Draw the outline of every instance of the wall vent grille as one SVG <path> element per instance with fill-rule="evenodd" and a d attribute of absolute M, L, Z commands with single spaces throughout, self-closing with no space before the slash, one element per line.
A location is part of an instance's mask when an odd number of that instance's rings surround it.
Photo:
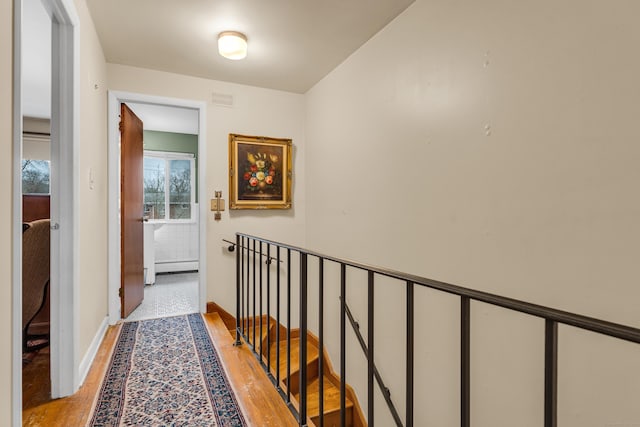
<path fill-rule="evenodd" d="M 212 100 L 213 104 L 220 106 L 231 108 L 233 107 L 234 100 L 232 95 L 228 94 L 216 93 L 214 92 L 212 95 Z"/>

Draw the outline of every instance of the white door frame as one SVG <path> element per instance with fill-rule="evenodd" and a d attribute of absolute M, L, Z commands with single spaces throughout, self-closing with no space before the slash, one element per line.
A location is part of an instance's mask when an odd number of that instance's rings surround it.
<path fill-rule="evenodd" d="M 50 279 L 51 315 L 50 325 L 52 398 L 73 394 L 79 386 L 77 303 L 79 275 L 78 249 L 78 183 L 79 97 L 80 42 L 79 37 L 79 19 L 73 0 L 41 0 L 52 21 L 52 86 L 51 151 L 52 168 L 51 177 L 51 224 L 59 224 L 59 228 L 51 232 L 51 275 Z M 22 341 L 22 195 L 21 181 L 22 129 L 21 75 L 22 71 L 22 0 L 14 0 L 14 9 L 13 154 L 13 296 L 13 340 L 12 417 L 14 425 L 22 425 L 22 381 L 21 377 Z"/>
<path fill-rule="evenodd" d="M 120 198 L 120 133 L 119 128 L 120 116 L 120 104 L 128 102 L 160 105 L 193 109 L 198 111 L 199 119 L 198 147 L 199 213 L 199 269 L 198 304 L 200 312 L 206 312 L 206 270 L 207 266 L 206 245 L 207 203 L 206 182 L 206 103 L 201 101 L 188 100 L 117 91 L 109 91 L 108 96 L 108 222 L 108 290 L 109 320 L 110 324 L 114 324 L 121 319 L 121 306 L 118 291 L 121 285 L 121 255 Z"/>

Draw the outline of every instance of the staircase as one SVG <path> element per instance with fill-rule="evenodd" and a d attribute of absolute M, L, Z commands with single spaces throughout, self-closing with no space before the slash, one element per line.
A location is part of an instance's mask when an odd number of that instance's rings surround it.
<path fill-rule="evenodd" d="M 255 327 L 255 352 L 261 356 L 263 366 L 275 379 L 280 378 L 279 386 L 284 395 L 290 394 L 292 404 L 297 408 L 300 396 L 299 383 L 299 362 L 300 338 L 298 329 L 291 329 L 289 346 L 290 350 L 290 389 L 287 380 L 287 329 L 272 318 L 267 321 L 266 316 L 243 319 L 245 332 L 251 343 L 253 340 Z M 320 379 L 319 375 L 320 357 L 323 358 L 323 427 L 340 427 L 340 378 L 335 372 L 325 350 L 320 356 L 318 339 L 314 335 L 307 333 L 307 413 L 308 417 L 315 427 L 320 427 L 320 396 L 319 389 Z M 346 427 L 366 427 L 365 418 L 358 404 L 354 391 L 350 386 L 346 384 Z M 235 318 L 215 304 L 210 303 L 207 312 L 218 312 L 228 328 L 231 335 L 235 338 Z M 278 348 L 280 357 L 278 361 Z"/>
<path fill-rule="evenodd" d="M 243 233 L 236 233 L 235 243 L 231 242 L 228 251 L 235 251 L 236 283 L 236 318 L 245 320 L 241 332 L 284 399 L 300 426 L 322 423 L 329 427 L 336 425 L 337 401 L 341 406 L 340 419 L 347 418 L 342 426 L 366 426 L 355 396 L 348 387 L 340 400 L 338 380 L 326 355 L 319 352 L 314 337 L 307 334 L 310 311 L 318 314 L 318 331 L 320 339 L 324 338 L 325 315 L 340 318 L 340 344 L 331 341 L 332 349 L 339 350 L 344 361 L 347 353 L 347 334 L 354 332 L 366 364 L 366 391 L 363 383 L 360 396 L 367 408 L 367 420 L 372 426 L 380 407 L 394 422 L 386 420 L 385 425 L 405 426 L 424 425 L 424 419 L 414 420 L 417 405 L 424 403 L 415 397 L 416 381 L 422 379 L 415 376 L 416 360 L 415 342 L 427 339 L 417 323 L 419 318 L 416 314 L 416 293 L 435 292 L 452 296 L 458 300 L 459 307 L 452 312 L 459 316 L 459 321 L 449 322 L 450 326 L 459 327 L 459 355 L 459 374 L 451 378 L 459 383 L 459 418 L 461 427 L 468 427 L 472 424 L 471 410 L 474 405 L 471 384 L 473 370 L 478 368 L 472 365 L 473 334 L 476 328 L 472 309 L 478 304 L 491 306 L 544 321 L 544 346 L 539 350 L 544 359 L 544 369 L 540 370 L 544 385 L 544 405 L 541 409 L 545 427 L 555 427 L 558 423 L 558 384 L 560 335 L 559 327 L 567 326 L 592 334 L 640 344 L 640 328 L 589 317 L 386 268 L 369 265 Z M 295 399 L 300 397 L 296 388 L 297 363 L 292 363 L 290 383 L 282 379 L 282 364 L 272 361 L 273 349 L 282 349 L 281 326 L 271 322 L 264 322 L 268 330 L 260 334 L 258 343 L 247 336 L 247 331 L 253 332 L 251 316 L 271 315 L 274 311 L 279 323 L 283 312 L 289 320 L 293 311 L 301 331 L 284 331 L 294 338 L 298 332 L 308 341 L 309 350 L 301 370 L 307 373 L 299 409 Z M 395 401 L 376 365 L 376 349 L 384 348 L 385 342 L 376 344 L 375 319 L 384 319 L 385 313 L 404 311 L 404 343 L 395 347 L 398 359 L 403 358 L 405 371 L 394 388 L 402 402 Z M 358 289 L 358 299 L 367 310 L 357 313 L 367 324 L 365 336 L 349 307 L 347 289 Z M 380 278 L 384 280 L 384 287 L 394 286 L 398 295 L 392 305 L 376 303 Z M 316 406 L 320 394 L 324 397 L 325 407 L 322 411 Z M 317 369 L 320 362 L 327 367 L 325 377 Z M 383 397 L 386 408 L 377 403 L 379 393 Z M 318 387 L 324 380 L 323 393 L 318 394 Z M 345 372 L 347 367 L 341 364 L 340 373 Z M 353 377 L 348 373 L 344 373 L 347 380 Z M 295 344 L 291 354 L 296 357 Z M 397 406 L 405 410 L 402 416 Z M 277 344 L 274 331 L 278 331 Z"/>

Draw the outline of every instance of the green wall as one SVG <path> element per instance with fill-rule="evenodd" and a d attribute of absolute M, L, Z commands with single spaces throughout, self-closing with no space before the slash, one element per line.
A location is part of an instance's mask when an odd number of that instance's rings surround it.
<path fill-rule="evenodd" d="M 198 135 L 144 130 L 143 132 L 144 146 L 144 150 L 183 153 L 190 153 L 194 155 L 195 161 L 195 174 L 196 180 L 195 193 L 196 203 L 198 203 L 198 191 L 199 187 L 198 176 Z"/>

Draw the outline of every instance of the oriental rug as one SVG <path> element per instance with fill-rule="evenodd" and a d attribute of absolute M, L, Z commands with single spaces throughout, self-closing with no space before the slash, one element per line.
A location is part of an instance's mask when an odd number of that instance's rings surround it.
<path fill-rule="evenodd" d="M 180 316 L 124 323 L 119 336 L 91 416 L 87 426 L 160 426 L 245 427 L 246 423 L 200 313 Z"/>

